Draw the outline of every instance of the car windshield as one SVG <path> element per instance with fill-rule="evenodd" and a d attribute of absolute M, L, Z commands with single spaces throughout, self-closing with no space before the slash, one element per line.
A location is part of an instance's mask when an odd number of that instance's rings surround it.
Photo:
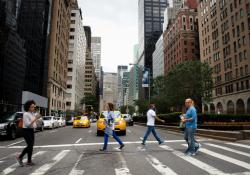
<path fill-rule="evenodd" d="M 15 118 L 15 114 L 17 113 L 12 114 L 6 113 L 8 114 L 4 114 L 3 117 L 0 118 L 0 123 L 5 123 L 11 121 L 13 121 Z"/>
<path fill-rule="evenodd" d="M 88 117 L 86 116 L 84 116 L 80 119 L 84 120 L 88 120 Z"/>
<path fill-rule="evenodd" d="M 43 120 L 51 120 L 51 117 L 44 117 Z"/>
<path fill-rule="evenodd" d="M 120 111 L 114 111 L 115 118 L 116 118 L 120 117 L 120 113 L 121 115 Z M 106 117 L 108 113 L 108 111 L 103 111 L 102 114 L 104 117 L 100 117 L 102 118 Z"/>
<path fill-rule="evenodd" d="M 75 120 L 81 120 L 81 119 L 80 115 L 79 117 L 75 117 Z"/>

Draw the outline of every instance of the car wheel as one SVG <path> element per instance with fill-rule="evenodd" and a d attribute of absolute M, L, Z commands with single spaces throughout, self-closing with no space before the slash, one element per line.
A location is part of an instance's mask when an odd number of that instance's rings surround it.
<path fill-rule="evenodd" d="M 44 125 L 41 125 L 40 131 L 43 131 L 44 129 Z"/>
<path fill-rule="evenodd" d="M 10 131 L 9 136 L 9 138 L 13 140 L 16 139 L 16 131 L 13 127 Z"/>

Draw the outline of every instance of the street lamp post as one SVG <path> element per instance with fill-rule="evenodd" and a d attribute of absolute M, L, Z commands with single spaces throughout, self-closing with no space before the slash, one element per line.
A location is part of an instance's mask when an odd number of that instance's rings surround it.
<path fill-rule="evenodd" d="M 148 71 L 148 99 L 150 104 L 151 99 L 150 95 L 151 97 L 150 85 L 151 81 L 150 80 L 150 69 L 142 65 L 139 66 L 143 68 L 143 69 Z M 129 63 L 129 65 L 137 65 L 138 67 L 138 64 Z"/>

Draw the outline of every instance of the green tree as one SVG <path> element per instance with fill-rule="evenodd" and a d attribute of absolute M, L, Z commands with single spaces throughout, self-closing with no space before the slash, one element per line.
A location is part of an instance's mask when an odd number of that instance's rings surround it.
<path fill-rule="evenodd" d="M 97 100 L 96 96 L 89 94 L 87 95 L 81 99 L 81 102 L 80 102 L 82 105 L 85 104 L 85 106 L 92 106 L 94 110 L 94 111 L 98 111 L 98 104 L 99 106 L 98 102 L 98 98 Z"/>
<path fill-rule="evenodd" d="M 126 114 L 127 112 L 127 108 L 129 112 L 128 112 L 131 116 L 135 111 L 135 107 L 133 106 L 127 105 L 129 106 L 122 106 L 120 107 L 120 111 L 122 114 Z"/>

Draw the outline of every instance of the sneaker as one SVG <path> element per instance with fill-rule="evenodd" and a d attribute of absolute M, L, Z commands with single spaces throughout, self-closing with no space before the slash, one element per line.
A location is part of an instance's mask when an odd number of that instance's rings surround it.
<path fill-rule="evenodd" d="M 184 154 L 187 156 L 192 156 L 194 154 L 190 152 L 188 152 Z"/>
<path fill-rule="evenodd" d="M 33 166 L 36 165 L 32 162 L 28 162 L 27 161 L 26 166 Z"/>
<path fill-rule="evenodd" d="M 105 151 L 107 150 L 102 148 L 100 149 L 98 150 L 100 151 Z"/>
<path fill-rule="evenodd" d="M 197 153 L 201 147 L 201 144 L 199 142 L 197 147 L 195 147 L 195 153 Z"/>
<path fill-rule="evenodd" d="M 126 145 L 123 144 L 121 145 L 120 145 L 119 149 L 122 150 L 122 148 Z"/>
<path fill-rule="evenodd" d="M 144 146 L 145 146 L 145 143 L 142 142 L 141 145 Z"/>
<path fill-rule="evenodd" d="M 158 144 L 160 145 L 164 145 L 165 143 L 166 142 L 162 141 Z"/>
<path fill-rule="evenodd" d="M 18 154 L 16 157 L 16 160 L 19 165 L 19 166 L 23 167 L 23 163 L 21 157 L 20 159 Z"/>

